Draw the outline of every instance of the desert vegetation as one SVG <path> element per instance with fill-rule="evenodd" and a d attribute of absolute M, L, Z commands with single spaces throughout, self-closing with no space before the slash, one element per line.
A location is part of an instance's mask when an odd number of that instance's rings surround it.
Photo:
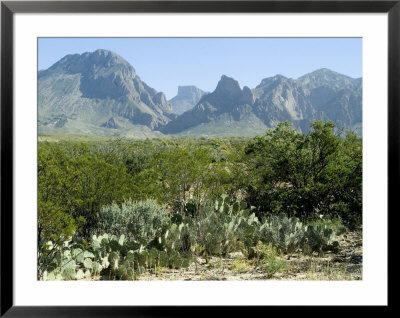
<path fill-rule="evenodd" d="M 362 208 L 362 140 L 355 133 L 338 131 L 332 122 L 315 121 L 311 125 L 311 130 L 305 134 L 298 132 L 286 121 L 263 135 L 252 138 L 174 138 L 141 140 L 110 138 L 39 137 L 38 150 L 38 252 L 37 275 L 40 280 L 104 279 L 109 280 L 161 279 L 226 279 L 226 273 L 242 279 L 361 279 L 361 271 L 356 275 L 349 270 L 351 263 L 361 263 L 354 253 L 361 248 Z"/>

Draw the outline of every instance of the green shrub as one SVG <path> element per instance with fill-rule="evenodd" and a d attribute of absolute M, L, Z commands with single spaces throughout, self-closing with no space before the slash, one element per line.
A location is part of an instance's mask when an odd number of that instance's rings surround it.
<path fill-rule="evenodd" d="M 251 209 L 246 209 L 246 203 L 238 201 L 231 203 L 230 199 L 225 194 L 219 199 L 214 202 L 210 201 L 202 205 L 193 221 L 192 227 L 195 234 L 196 243 L 204 248 L 204 252 L 208 255 L 225 255 L 229 252 L 237 250 L 244 246 L 245 251 L 257 242 L 257 230 L 259 222 L 256 216 L 252 213 L 250 214 Z"/>
<path fill-rule="evenodd" d="M 77 229 L 78 229 L 84 224 L 84 220 L 82 217 L 75 220 L 67 213 L 60 211 L 58 207 L 50 202 L 44 202 L 39 199 L 38 208 L 38 224 L 37 228 L 38 246 L 38 250 L 37 269 L 38 277 L 42 277 L 47 268 L 54 267 L 54 259 L 59 252 L 62 251 L 65 241 L 70 241 L 74 235 Z"/>
<path fill-rule="evenodd" d="M 253 267 L 249 262 L 244 259 L 235 259 L 232 263 L 230 267 L 230 269 L 236 272 L 241 273 L 245 273 L 250 271 L 254 269 L 254 265 Z"/>
<path fill-rule="evenodd" d="M 280 250 L 286 252 L 293 252 L 301 246 L 306 242 L 306 229 L 304 225 L 296 217 L 289 218 L 283 213 L 277 216 L 275 215 L 269 215 L 264 221 L 260 228 L 260 238 L 263 242 L 271 244 Z"/>
<path fill-rule="evenodd" d="M 268 278 L 272 278 L 275 273 L 282 271 L 285 267 L 285 262 L 283 261 L 276 248 L 270 244 L 265 244 L 260 241 L 254 249 L 256 256 L 256 264 L 261 268 L 264 273 L 266 273 Z"/>
<path fill-rule="evenodd" d="M 58 210 L 69 214 L 76 220 L 81 216 L 87 221 L 76 234 L 87 239 L 91 238 L 89 233 L 96 220 L 96 215 L 102 206 L 115 202 L 119 203 L 131 196 L 132 187 L 130 177 L 123 162 L 116 157 L 111 160 L 110 156 L 105 157 L 102 153 L 90 150 L 87 144 L 68 142 L 58 143 L 39 143 L 38 152 L 38 199 L 47 204 L 51 204 Z"/>
<path fill-rule="evenodd" d="M 340 217 L 335 218 L 331 218 L 320 215 L 319 217 L 313 220 L 306 223 L 309 226 L 316 226 L 321 225 L 319 226 L 324 226 L 331 229 L 335 232 L 335 235 L 340 235 L 348 231 L 348 228 L 344 225 Z"/>
<path fill-rule="evenodd" d="M 103 233 L 108 233 L 119 236 L 123 234 L 130 238 L 132 238 L 139 242 L 146 243 L 167 230 L 170 224 L 170 212 L 164 205 L 158 205 L 156 201 L 148 199 L 150 200 L 136 202 L 128 201 L 122 203 L 121 207 L 115 204 L 103 207 L 98 214 L 96 229 L 92 232 L 96 234 Z"/>
<path fill-rule="evenodd" d="M 330 244 L 335 236 L 335 233 L 333 229 L 328 227 L 325 225 L 321 225 L 313 226 L 311 225 L 306 227 L 306 236 L 307 240 L 306 244 L 311 248 L 311 251 L 316 251 L 320 253 Z"/>
<path fill-rule="evenodd" d="M 259 236 L 262 241 L 275 247 L 280 251 L 287 253 L 289 253 L 301 250 L 306 253 L 314 251 L 321 252 L 327 249 L 329 244 L 332 242 L 336 235 L 342 234 L 347 229 L 341 223 L 339 219 L 322 218 L 311 222 L 307 225 L 303 224 L 300 220 L 294 217 L 289 218 L 283 213 L 277 216 L 275 215 L 270 215 L 264 219 L 262 224 L 259 228 L 260 235 Z"/>

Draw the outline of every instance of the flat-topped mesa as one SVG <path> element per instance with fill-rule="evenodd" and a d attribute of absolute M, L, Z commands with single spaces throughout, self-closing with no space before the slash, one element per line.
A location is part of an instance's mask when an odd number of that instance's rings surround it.
<path fill-rule="evenodd" d="M 169 102 L 172 106 L 173 111 L 178 114 L 181 114 L 193 108 L 199 101 L 203 95 L 207 94 L 207 93 L 193 85 L 187 85 L 183 86 L 178 86 L 178 92 L 176 96 L 169 100 Z"/>
<path fill-rule="evenodd" d="M 204 94 L 205 92 L 195 86 L 191 85 L 186 85 L 188 86 L 178 86 L 178 93 L 176 97 L 178 97 L 184 99 L 195 99 L 199 100 Z"/>

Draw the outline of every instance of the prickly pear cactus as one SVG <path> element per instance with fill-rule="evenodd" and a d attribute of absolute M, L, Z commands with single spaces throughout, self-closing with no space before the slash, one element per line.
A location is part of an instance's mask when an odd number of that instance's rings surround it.
<path fill-rule="evenodd" d="M 65 280 L 74 280 L 76 277 L 76 273 L 75 269 L 71 268 L 65 268 L 62 272 L 62 278 Z"/>

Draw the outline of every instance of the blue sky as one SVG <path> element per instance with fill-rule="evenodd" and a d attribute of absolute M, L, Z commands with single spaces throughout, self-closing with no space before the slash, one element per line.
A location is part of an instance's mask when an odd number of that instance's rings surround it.
<path fill-rule="evenodd" d="M 120 55 L 132 64 L 140 78 L 156 90 L 166 93 L 168 100 L 175 96 L 179 85 L 194 85 L 206 91 L 213 91 L 222 74 L 235 78 L 240 83 L 241 87 L 246 86 L 253 88 L 259 84 L 263 78 L 281 74 L 288 77 L 295 78 L 320 68 L 328 68 L 340 73 L 356 78 L 362 76 L 362 38 L 357 38 L 38 38 L 38 70 L 46 69 L 68 54 L 91 52 L 101 48 L 113 51 Z"/>

